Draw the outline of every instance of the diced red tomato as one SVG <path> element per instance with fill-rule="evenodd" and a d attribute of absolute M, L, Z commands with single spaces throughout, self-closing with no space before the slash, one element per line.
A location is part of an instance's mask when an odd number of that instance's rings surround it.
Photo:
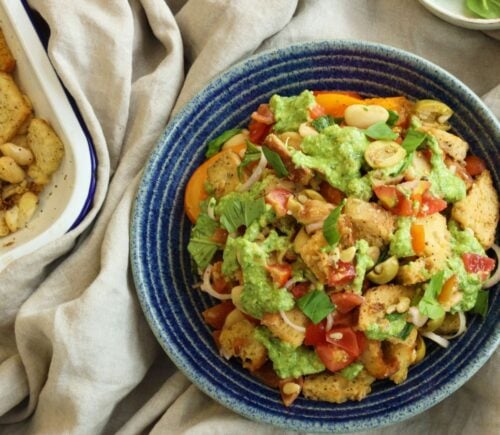
<path fill-rule="evenodd" d="M 271 129 L 271 126 L 261 122 L 256 121 L 252 119 L 249 124 L 248 128 L 249 132 L 249 140 L 253 143 L 261 145 L 265 138 L 269 133 Z"/>
<path fill-rule="evenodd" d="M 364 299 L 362 296 L 354 293 L 346 292 L 336 292 L 334 293 L 330 293 L 330 297 L 331 301 L 335 304 L 336 308 L 336 312 L 341 313 L 346 313 L 350 311 L 363 303 Z"/>
<path fill-rule="evenodd" d="M 397 191 L 396 187 L 392 186 L 381 185 L 379 186 L 374 186 L 373 190 L 375 194 L 385 208 L 389 209 L 393 209 L 397 205 L 399 201 L 398 191 Z"/>
<path fill-rule="evenodd" d="M 484 256 L 472 253 L 462 253 L 462 258 L 466 271 L 470 273 L 478 273 L 482 279 L 486 279 L 489 275 L 494 269 L 496 263 L 494 259 Z"/>
<path fill-rule="evenodd" d="M 267 125 L 271 125 L 275 123 L 274 115 L 272 111 L 270 109 L 268 104 L 260 104 L 257 110 L 258 111 L 253 112 L 251 116 L 251 119 L 256 121 Z"/>
<path fill-rule="evenodd" d="M 295 284 L 290 290 L 295 299 L 297 299 L 303 296 L 309 292 L 310 287 L 310 283 L 306 282 L 302 282 Z"/>
<path fill-rule="evenodd" d="M 215 243 L 224 244 L 226 243 L 228 235 L 228 231 L 220 227 L 217 227 L 212 237 L 212 239 Z"/>
<path fill-rule="evenodd" d="M 320 194 L 329 202 L 335 205 L 339 205 L 344 198 L 345 198 L 345 194 L 340 190 L 332 186 L 328 182 L 323 181 L 320 185 Z"/>
<path fill-rule="evenodd" d="M 287 203 L 289 198 L 292 194 L 291 192 L 285 189 L 281 188 L 277 188 L 270 191 L 265 197 L 265 202 L 273 207 L 277 217 L 282 217 L 286 215 L 287 211 Z"/>
<path fill-rule="evenodd" d="M 355 278 L 356 274 L 355 268 L 353 263 L 348 262 L 338 261 L 335 267 L 331 269 L 328 278 L 328 286 L 340 286 L 345 285 L 351 282 Z"/>
<path fill-rule="evenodd" d="M 339 327 L 335 326 L 331 330 L 326 332 L 326 341 L 343 349 L 352 357 L 357 358 L 360 353 L 356 334 L 351 327 Z"/>
<path fill-rule="evenodd" d="M 215 329 L 222 329 L 225 320 L 227 316 L 235 307 L 231 301 L 225 301 L 203 311 L 202 315 L 206 323 L 210 326 Z"/>
<path fill-rule="evenodd" d="M 285 263 L 269 265 L 266 267 L 271 276 L 274 283 L 280 288 L 284 286 L 290 278 L 292 274 L 292 265 Z"/>
<path fill-rule="evenodd" d="M 336 312 L 334 314 L 334 318 L 333 325 L 336 326 L 352 326 L 356 325 L 358 317 L 358 310 L 354 309 L 346 313 Z"/>
<path fill-rule="evenodd" d="M 473 177 L 479 175 L 486 169 L 486 165 L 483 160 L 478 157 L 474 155 L 470 155 L 465 158 L 465 168 L 469 175 Z"/>
<path fill-rule="evenodd" d="M 348 352 L 341 348 L 335 345 L 328 343 L 322 344 L 316 346 L 315 350 L 318 356 L 327 369 L 333 372 L 338 371 L 346 367 L 353 362 L 355 358 L 351 356 Z"/>
<path fill-rule="evenodd" d="M 315 346 L 326 342 L 325 333 L 325 326 L 326 324 L 324 320 L 317 324 L 311 323 L 307 326 L 305 334 L 304 344 L 310 346 Z"/>
<path fill-rule="evenodd" d="M 315 104 L 315 105 L 311 107 L 308 109 L 311 119 L 315 119 L 320 117 L 326 115 L 326 112 L 324 108 L 318 104 Z"/>
<path fill-rule="evenodd" d="M 417 214 L 418 217 L 422 217 L 427 216 L 446 209 L 447 205 L 446 201 L 440 198 L 434 196 L 428 192 L 425 192 L 422 197 L 422 203 L 420 208 Z"/>

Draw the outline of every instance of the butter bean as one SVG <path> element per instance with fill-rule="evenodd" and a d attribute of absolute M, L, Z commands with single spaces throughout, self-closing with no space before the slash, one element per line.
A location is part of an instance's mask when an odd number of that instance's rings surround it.
<path fill-rule="evenodd" d="M 24 180 L 25 176 L 25 172 L 16 162 L 12 157 L 6 156 L 2 156 L 0 159 L 0 179 L 14 184 L 19 183 Z"/>
<path fill-rule="evenodd" d="M 4 155 L 12 158 L 17 163 L 22 166 L 28 165 L 34 162 L 34 157 L 31 151 L 27 148 L 8 142 L 0 145 L 0 150 Z"/>
<path fill-rule="evenodd" d="M 356 127 L 361 129 L 365 129 L 378 122 L 386 122 L 389 118 L 389 112 L 384 107 L 376 105 L 371 105 L 353 104 L 355 105 L 348 106 L 345 111 L 344 116 L 345 123 L 350 126 Z"/>

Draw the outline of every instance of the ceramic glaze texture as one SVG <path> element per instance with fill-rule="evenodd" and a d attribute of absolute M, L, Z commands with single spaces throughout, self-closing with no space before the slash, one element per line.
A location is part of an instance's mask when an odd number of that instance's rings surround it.
<path fill-rule="evenodd" d="M 167 127 L 150 159 L 137 195 L 133 218 L 131 244 L 133 273 L 141 305 L 153 331 L 166 352 L 181 370 L 202 390 L 227 407 L 249 418 L 296 430 L 339 432 L 354 431 L 391 424 L 424 411 L 456 390 L 480 368 L 496 348 L 500 338 L 498 323 L 500 304 L 497 288 L 491 289 L 489 314 L 485 320 L 471 315 L 469 330 L 445 349 L 430 345 L 426 359 L 411 369 L 407 381 L 400 385 L 384 381 L 376 382 L 370 395 L 364 401 L 332 404 L 299 398 L 291 408 L 284 408 L 278 393 L 254 378 L 236 361 L 220 358 L 209 329 L 200 313 L 217 302 L 208 295 L 192 288 L 197 278 L 186 249 L 191 227 L 183 211 L 184 188 L 192 173 L 203 160 L 207 141 L 229 128 L 246 125 L 250 114 L 260 103 L 267 102 L 273 94 L 293 95 L 305 90 L 350 90 L 369 96 L 403 95 L 412 99 L 430 98 L 440 100 L 454 108 L 453 128 L 470 143 L 473 152 L 483 158 L 493 172 L 496 186 L 500 186 L 499 174 L 495 170 L 500 162 L 496 146 L 500 139 L 499 123 L 475 95 L 456 79 L 438 67 L 418 57 L 389 47 L 362 42 L 346 41 L 323 41 L 303 44 L 261 54 L 237 65 L 214 80 L 187 105 Z"/>

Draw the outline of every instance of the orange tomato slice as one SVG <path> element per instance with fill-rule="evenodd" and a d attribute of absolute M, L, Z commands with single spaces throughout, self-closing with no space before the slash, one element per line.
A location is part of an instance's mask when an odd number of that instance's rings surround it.
<path fill-rule="evenodd" d="M 362 104 L 363 100 L 343 93 L 333 92 L 326 92 L 324 93 L 318 93 L 315 97 L 317 104 L 323 107 L 325 113 L 330 115 L 334 117 L 343 117 L 346 107 L 353 104 Z"/>
<path fill-rule="evenodd" d="M 246 144 L 239 144 L 227 149 L 224 149 L 204 162 L 195 170 L 187 184 L 184 199 L 184 208 L 187 216 L 192 223 L 195 223 L 200 213 L 200 203 L 208 197 L 208 194 L 205 189 L 205 181 L 207 180 L 208 168 L 211 166 L 226 153 L 230 151 L 238 152 L 246 148 Z"/>
<path fill-rule="evenodd" d="M 414 223 L 411 226 L 410 230 L 412 241 L 412 245 L 414 252 L 418 255 L 423 255 L 425 248 L 425 229 L 424 225 Z"/>

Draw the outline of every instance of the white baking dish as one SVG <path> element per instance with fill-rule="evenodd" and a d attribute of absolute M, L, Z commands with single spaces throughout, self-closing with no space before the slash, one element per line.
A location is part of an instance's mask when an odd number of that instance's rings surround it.
<path fill-rule="evenodd" d="M 65 155 L 60 167 L 42 193 L 37 211 L 26 227 L 10 235 L 0 239 L 0 271 L 13 260 L 31 253 L 61 236 L 81 220 L 91 204 L 95 186 L 95 155 L 92 143 L 81 126 L 75 113 L 53 68 L 21 1 L 0 0 L 0 23 L 9 46 L 17 62 L 15 78 L 22 91 L 31 99 L 36 116 L 47 120 L 58 134 L 65 147 Z"/>

